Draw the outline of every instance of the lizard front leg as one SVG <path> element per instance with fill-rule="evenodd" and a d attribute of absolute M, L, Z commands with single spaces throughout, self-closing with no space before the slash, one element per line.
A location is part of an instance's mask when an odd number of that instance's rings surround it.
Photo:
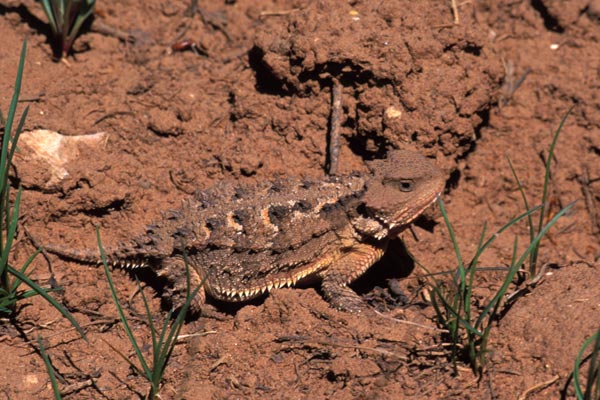
<path fill-rule="evenodd" d="M 193 292 L 199 285 L 203 284 L 201 276 L 195 271 L 191 259 L 188 264 L 189 272 L 189 289 L 185 262 L 182 257 L 168 257 L 162 261 L 156 272 L 157 275 L 168 279 L 172 286 L 172 288 L 164 293 L 164 297 L 171 303 L 174 309 L 181 309 L 187 299 L 188 291 Z M 193 314 L 202 313 L 206 297 L 204 288 L 201 287 L 194 299 L 192 299 L 189 310 Z"/>
<path fill-rule="evenodd" d="M 340 310 L 350 312 L 360 312 L 368 309 L 367 305 L 358 294 L 351 289 L 347 285 L 359 277 L 372 265 L 381 258 L 384 253 L 387 246 L 387 241 L 376 245 L 366 244 L 358 244 L 352 247 L 347 254 L 336 260 L 326 269 L 320 273 L 322 280 L 321 287 L 325 298 L 332 306 Z"/>

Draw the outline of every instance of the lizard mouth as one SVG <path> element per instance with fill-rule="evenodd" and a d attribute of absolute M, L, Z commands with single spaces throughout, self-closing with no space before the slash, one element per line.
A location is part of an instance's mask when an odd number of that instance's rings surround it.
<path fill-rule="evenodd" d="M 398 233 L 411 223 L 436 201 L 440 196 L 442 192 L 433 192 L 430 196 L 426 197 L 425 201 L 422 202 L 420 207 L 408 207 L 404 209 L 399 213 L 395 214 L 390 218 L 377 212 L 373 213 L 375 218 L 381 222 L 391 233 Z"/>

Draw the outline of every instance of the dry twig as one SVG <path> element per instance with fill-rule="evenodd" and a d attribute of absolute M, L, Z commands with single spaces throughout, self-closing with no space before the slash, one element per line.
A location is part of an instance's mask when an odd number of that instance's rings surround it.
<path fill-rule="evenodd" d="M 518 398 L 518 400 L 526 400 L 528 396 L 532 393 L 546 388 L 558 381 L 559 377 L 559 375 L 555 375 L 549 380 L 545 382 L 540 383 L 524 391 Z"/>
<path fill-rule="evenodd" d="M 585 164 L 582 168 L 583 171 L 581 176 L 578 179 L 583 193 L 586 207 L 590 216 L 590 220 L 592 225 L 592 233 L 596 234 L 600 233 L 600 223 L 598 220 L 598 216 L 596 208 L 593 194 L 590 187 L 590 183 L 589 172 L 588 168 Z"/>
<path fill-rule="evenodd" d="M 336 175 L 338 171 L 339 163 L 340 137 L 340 133 L 342 109 L 341 103 L 342 91 L 342 87 L 337 79 L 333 79 L 332 92 L 332 101 L 329 139 L 328 144 L 329 146 L 328 175 Z"/>
<path fill-rule="evenodd" d="M 458 6 L 456 0 L 451 0 L 451 6 L 454 19 L 454 24 L 457 25 L 460 23 L 459 17 Z"/>

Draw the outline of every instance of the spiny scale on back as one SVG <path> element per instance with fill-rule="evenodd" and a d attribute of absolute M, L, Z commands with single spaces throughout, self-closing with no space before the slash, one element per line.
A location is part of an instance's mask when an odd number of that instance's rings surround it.
<path fill-rule="evenodd" d="M 249 185 L 235 186 L 229 183 L 221 183 L 187 200 L 179 210 L 168 213 L 156 224 L 148 226 L 145 233 L 129 242 L 106 251 L 109 261 L 117 265 L 133 267 L 149 266 L 174 285 L 165 294 L 177 305 L 183 302 L 187 280 L 182 255 L 182 242 L 185 246 L 193 282 L 199 284 L 205 277 L 204 290 L 194 304 L 197 312 L 206 294 L 223 301 L 242 301 L 258 296 L 275 288 L 295 285 L 298 281 L 310 276 L 321 277 L 323 294 L 333 306 L 349 311 L 361 311 L 365 304 L 347 285 L 359 276 L 382 256 L 390 238 L 394 237 L 432 203 L 443 189 L 445 178 L 433 162 L 417 153 L 399 150 L 391 152 L 387 159 L 369 162 L 370 173 L 325 178 L 320 180 L 286 179 Z M 82 262 L 97 263 L 98 251 L 76 251 L 57 246 L 48 246 L 47 250 L 60 256 Z"/>

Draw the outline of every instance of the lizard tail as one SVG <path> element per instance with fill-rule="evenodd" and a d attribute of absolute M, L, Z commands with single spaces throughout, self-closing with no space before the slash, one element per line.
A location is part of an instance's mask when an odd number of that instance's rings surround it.
<path fill-rule="evenodd" d="M 56 255 L 63 259 L 86 264 L 101 265 L 102 261 L 99 249 L 96 252 L 88 250 L 80 250 L 72 249 L 66 246 L 56 245 L 44 245 L 43 250 Z M 145 268 L 149 266 L 148 262 L 143 260 L 134 260 L 128 256 L 122 257 L 116 256 L 113 254 L 118 254 L 118 249 L 106 248 L 105 251 L 107 264 L 115 267 L 128 269 Z"/>

